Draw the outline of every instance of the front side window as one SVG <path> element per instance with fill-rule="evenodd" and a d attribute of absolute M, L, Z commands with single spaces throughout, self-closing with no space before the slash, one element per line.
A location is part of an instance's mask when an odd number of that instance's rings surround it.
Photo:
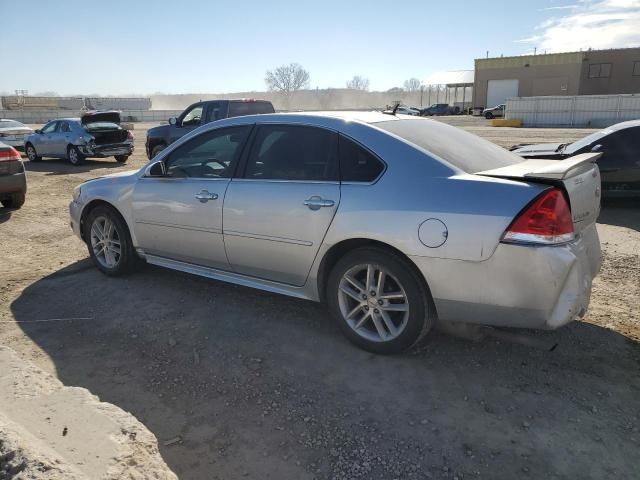
<path fill-rule="evenodd" d="M 186 114 L 182 120 L 182 127 L 194 126 L 199 125 L 202 117 L 203 108 L 202 105 L 199 105 L 194 107 Z"/>
<path fill-rule="evenodd" d="M 372 154 L 353 141 L 340 135 L 339 144 L 340 173 L 341 181 L 346 182 L 372 182 L 381 174 L 384 169 L 384 164 Z"/>
<path fill-rule="evenodd" d="M 336 152 L 337 141 L 336 134 L 330 131 L 315 127 L 284 125 L 264 125 L 259 128 L 247 164 L 245 178 L 251 179 L 305 181 L 337 181 L 338 175 Z"/>
<path fill-rule="evenodd" d="M 588 78 L 606 78 L 610 77 L 611 71 L 611 63 L 602 63 L 600 64 L 589 64 Z"/>
<path fill-rule="evenodd" d="M 59 127 L 59 131 L 64 133 L 71 132 L 71 130 L 70 126 L 68 122 L 60 122 Z"/>
<path fill-rule="evenodd" d="M 177 178 L 229 178 L 232 174 L 240 153 L 252 126 L 240 126 L 206 132 L 192 139 L 179 147 L 169 155 L 166 161 L 167 171 L 167 176 Z"/>
<path fill-rule="evenodd" d="M 58 122 L 57 121 L 53 121 L 44 126 L 41 132 L 44 133 L 50 133 L 54 132 L 57 126 Z"/>

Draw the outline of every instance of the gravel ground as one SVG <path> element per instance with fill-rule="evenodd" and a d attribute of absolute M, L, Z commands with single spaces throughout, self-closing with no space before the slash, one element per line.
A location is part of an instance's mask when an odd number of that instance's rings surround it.
<path fill-rule="evenodd" d="M 24 208 L 15 212 L 0 211 L 0 341 L 69 385 L 83 387 L 134 415 L 157 436 L 164 460 L 181 479 L 280 478 L 383 479 L 640 478 L 640 345 L 640 205 L 629 203 L 606 204 L 598 224 L 604 251 L 604 268 L 594 284 L 591 309 L 585 319 L 554 332 L 501 331 L 473 341 L 435 333 L 421 350 L 403 356 L 377 357 L 350 346 L 320 305 L 147 266 L 128 278 L 114 279 L 101 275 L 87 259 L 86 248 L 69 230 L 67 208 L 73 186 L 86 179 L 126 169 L 112 160 L 94 160 L 77 169 L 64 161 L 49 160 L 29 165 L 29 190 Z M 456 117 L 443 119 L 505 146 L 526 141 L 572 141 L 589 130 L 491 128 L 483 118 Z M 146 124 L 136 124 L 137 150 L 128 167 L 143 165 Z"/>

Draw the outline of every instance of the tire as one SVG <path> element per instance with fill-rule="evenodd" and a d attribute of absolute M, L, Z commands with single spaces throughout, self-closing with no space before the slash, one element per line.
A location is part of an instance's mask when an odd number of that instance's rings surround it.
<path fill-rule="evenodd" d="M 98 269 L 103 273 L 109 276 L 120 276 L 130 273 L 135 267 L 137 258 L 127 225 L 120 215 L 114 208 L 100 204 L 89 212 L 84 222 L 84 237 L 90 255 Z M 100 240 L 106 238 L 102 233 L 107 229 L 111 229 L 111 225 L 113 228 L 109 243 L 110 248 L 106 250 L 99 248 L 104 244 Z M 119 243 L 119 254 L 117 250 L 117 243 Z"/>
<path fill-rule="evenodd" d="M 37 155 L 35 148 L 32 144 L 28 143 L 25 148 L 25 152 L 30 162 L 37 162 L 42 160 L 42 157 Z"/>
<path fill-rule="evenodd" d="M 329 276 L 326 288 L 329 311 L 346 337 L 353 343 L 363 349 L 376 354 L 391 354 L 398 353 L 411 349 L 433 328 L 434 321 L 431 296 L 423 281 L 407 260 L 388 250 L 376 247 L 362 247 L 349 252 L 336 263 Z M 366 279 L 368 268 L 372 268 L 374 280 L 367 290 Z M 382 290 L 377 285 L 380 270 L 386 272 Z M 359 288 L 346 279 L 347 275 L 361 287 L 366 288 Z M 393 330 L 387 327 L 390 323 Z M 392 294 L 391 298 L 383 298 Z"/>
<path fill-rule="evenodd" d="M 488 119 L 493 119 L 494 117 L 494 115 L 490 112 L 488 112 L 485 114 L 485 118 Z"/>
<path fill-rule="evenodd" d="M 18 209 L 24 205 L 26 198 L 25 192 L 16 192 L 18 193 L 13 193 L 9 199 L 2 200 L 2 204 L 5 208 Z"/>
<path fill-rule="evenodd" d="M 82 154 L 78 149 L 78 148 L 73 145 L 69 145 L 67 151 L 67 157 L 69 161 L 72 165 L 77 166 L 82 164 L 85 158 Z"/>
<path fill-rule="evenodd" d="M 154 146 L 151 152 L 151 158 L 149 159 L 152 159 L 159 153 L 166 148 L 166 145 L 162 144 L 157 144 L 159 145 Z"/>
<path fill-rule="evenodd" d="M 129 155 L 117 155 L 114 157 L 116 161 L 120 163 L 124 163 L 128 161 Z"/>

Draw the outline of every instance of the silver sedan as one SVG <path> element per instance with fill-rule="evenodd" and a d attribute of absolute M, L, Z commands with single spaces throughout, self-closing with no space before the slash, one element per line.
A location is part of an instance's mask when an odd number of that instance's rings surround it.
<path fill-rule="evenodd" d="M 358 346 L 376 353 L 395 353 L 411 348 L 439 322 L 469 322 L 501 326 L 554 329 L 586 314 L 592 280 L 600 268 L 600 246 L 595 224 L 599 209 L 600 179 L 595 154 L 580 155 L 563 161 L 526 160 L 462 130 L 424 118 L 377 113 L 333 112 L 308 114 L 277 114 L 232 118 L 205 125 L 177 141 L 141 169 L 85 182 L 75 188 L 70 206 L 71 226 L 85 243 L 98 269 L 113 277 L 131 271 L 140 257 L 152 264 L 295 297 L 324 302 L 346 336 Z"/>

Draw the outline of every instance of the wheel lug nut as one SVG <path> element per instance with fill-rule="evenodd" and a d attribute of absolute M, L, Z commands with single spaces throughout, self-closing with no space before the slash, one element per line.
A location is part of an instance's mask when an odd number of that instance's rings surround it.
<path fill-rule="evenodd" d="M 366 306 L 364 307 L 365 311 L 369 311 L 369 306 Z"/>
<path fill-rule="evenodd" d="M 378 299 L 378 303 L 381 307 L 382 306 L 384 302 L 382 302 L 384 301 L 380 299 L 379 301 Z"/>
<path fill-rule="evenodd" d="M 378 314 L 379 312 L 379 311 L 376 307 L 374 310 L 374 313 Z"/>
<path fill-rule="evenodd" d="M 371 291 L 370 294 L 372 297 L 375 297 L 376 295 L 375 291 Z"/>
<path fill-rule="evenodd" d="M 366 300 L 367 299 L 367 295 L 365 294 L 362 295 L 363 300 Z"/>

